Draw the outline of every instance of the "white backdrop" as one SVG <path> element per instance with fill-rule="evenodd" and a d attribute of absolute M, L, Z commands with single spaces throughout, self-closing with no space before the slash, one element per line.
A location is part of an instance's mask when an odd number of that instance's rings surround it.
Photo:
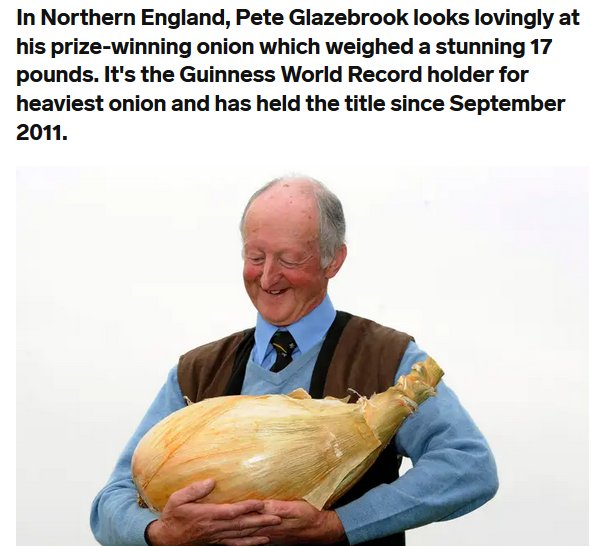
<path fill-rule="evenodd" d="M 374 167 L 316 165 L 294 162 L 292 166 L 326 182 L 342 199 L 348 220 L 349 257 L 329 289 L 336 306 L 411 333 L 445 370 L 447 383 L 454 388 L 487 437 L 496 456 L 501 484 L 498 495 L 486 507 L 460 519 L 408 532 L 408 546 L 435 544 L 482 546 L 522 544 L 584 546 L 588 544 L 588 217 L 587 170 L 580 168 Z M 255 314 L 242 288 L 238 220 L 246 199 L 261 183 L 287 172 L 264 167 L 190 167 L 180 168 L 21 168 L 17 173 L 17 533 L 21 545 L 89 546 L 95 543 L 88 526 L 90 501 L 106 480 L 118 454 L 179 355 L 190 348 L 252 324 Z"/>

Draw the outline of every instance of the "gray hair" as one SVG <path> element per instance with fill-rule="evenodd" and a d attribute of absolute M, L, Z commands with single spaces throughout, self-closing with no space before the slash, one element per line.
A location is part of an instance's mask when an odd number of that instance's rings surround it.
<path fill-rule="evenodd" d="M 306 180 L 312 184 L 312 191 L 319 211 L 319 240 L 321 265 L 324 269 L 332 262 L 337 252 L 345 242 L 346 224 L 342 205 L 338 197 L 321 182 L 309 177 L 290 176 L 275 179 L 269 182 L 253 193 L 245 207 L 240 222 L 240 230 L 243 241 L 246 214 L 255 199 L 277 184 L 290 180 Z"/>

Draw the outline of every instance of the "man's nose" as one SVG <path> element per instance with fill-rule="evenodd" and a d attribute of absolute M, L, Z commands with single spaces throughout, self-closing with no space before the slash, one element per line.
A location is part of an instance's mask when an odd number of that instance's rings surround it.
<path fill-rule="evenodd" d="M 263 266 L 263 270 L 261 275 L 260 282 L 261 287 L 266 290 L 273 288 L 273 287 L 279 279 L 281 274 L 279 265 L 273 258 L 267 258 Z"/>

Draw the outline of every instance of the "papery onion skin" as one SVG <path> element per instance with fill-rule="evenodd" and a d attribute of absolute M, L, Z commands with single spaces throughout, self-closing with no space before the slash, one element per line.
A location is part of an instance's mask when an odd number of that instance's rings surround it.
<path fill-rule="evenodd" d="M 435 361 L 428 359 L 415 365 L 411 373 L 403 377 L 391 388 L 368 399 L 362 396 L 354 405 L 332 398 L 314 400 L 302 388 L 289 395 L 235 396 L 211 398 L 176 411 L 150 429 L 136 447 L 132 461 L 132 476 L 141 498 L 150 509 L 160 513 L 172 493 L 196 481 L 213 478 L 217 486 L 200 502 L 223 503 L 252 499 L 306 500 L 319 509 L 330 506 L 362 477 L 407 417 L 424 401 L 435 394 L 435 387 L 444 374 Z"/>

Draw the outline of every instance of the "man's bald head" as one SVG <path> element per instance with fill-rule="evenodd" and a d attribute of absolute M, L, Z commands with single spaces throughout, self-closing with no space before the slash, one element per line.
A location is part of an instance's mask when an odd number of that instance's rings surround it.
<path fill-rule="evenodd" d="M 305 203 L 308 199 L 312 199 L 317 210 L 318 226 L 318 241 L 320 248 L 321 263 L 324 268 L 332 261 L 339 250 L 345 243 L 346 225 L 342 205 L 338 197 L 323 184 L 312 178 L 300 176 L 278 178 L 266 184 L 254 193 L 249 200 L 244 210 L 240 223 L 240 230 L 244 241 L 245 220 L 249 210 L 256 200 L 264 196 L 264 200 L 273 199 L 278 203 L 277 212 L 288 211 L 293 208 L 294 203 Z"/>

